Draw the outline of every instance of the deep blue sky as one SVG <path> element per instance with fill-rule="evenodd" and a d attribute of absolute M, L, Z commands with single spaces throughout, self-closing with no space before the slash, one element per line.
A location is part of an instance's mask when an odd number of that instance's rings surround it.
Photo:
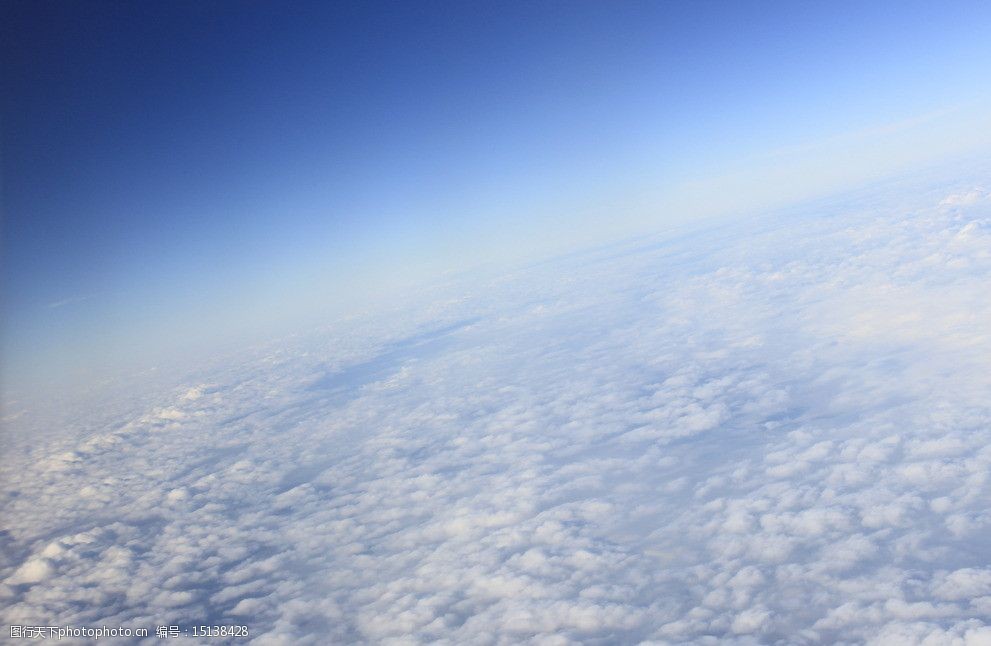
<path fill-rule="evenodd" d="M 3 382 L 6 389 L 65 375 L 83 376 L 254 330 L 314 309 L 344 310 L 366 293 L 479 262 L 550 252 L 697 217 L 814 194 L 887 168 L 951 153 L 983 142 L 991 63 L 991 3 L 563 2 L 526 3 L 11 2 L 4 0 L 2 23 Z"/>

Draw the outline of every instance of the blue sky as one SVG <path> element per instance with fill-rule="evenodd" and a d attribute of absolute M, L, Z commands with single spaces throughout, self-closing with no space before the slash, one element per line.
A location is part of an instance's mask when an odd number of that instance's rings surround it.
<path fill-rule="evenodd" d="M 3 387 L 15 390 L 132 367 L 274 329 L 290 329 L 308 314 L 341 312 L 438 274 L 544 254 L 716 215 L 741 214 L 841 188 L 902 167 L 976 150 L 987 144 L 991 54 L 988 3 L 691 2 L 619 3 L 89 3 L 7 2 L 3 9 L 2 179 Z"/>

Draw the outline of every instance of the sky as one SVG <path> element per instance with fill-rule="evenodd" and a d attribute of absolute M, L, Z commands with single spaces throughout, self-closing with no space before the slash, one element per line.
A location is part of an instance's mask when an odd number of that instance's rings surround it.
<path fill-rule="evenodd" d="M 624 2 L 513 3 L 7 2 L 2 6 L 2 299 L 2 388 L 14 392 L 71 384 L 294 325 L 312 315 L 339 315 L 426 281 L 486 264 L 512 262 L 719 216 L 737 216 L 837 190 L 895 170 L 981 149 L 991 137 L 991 6 L 985 3 Z"/>

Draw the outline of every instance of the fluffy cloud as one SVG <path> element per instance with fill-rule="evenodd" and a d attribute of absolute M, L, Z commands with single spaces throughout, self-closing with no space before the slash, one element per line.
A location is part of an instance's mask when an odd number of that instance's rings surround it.
<path fill-rule="evenodd" d="M 247 624 L 259 644 L 390 643 L 782 643 L 987 644 L 991 619 L 991 481 L 991 298 L 991 222 L 983 200 L 933 198 L 929 187 L 913 198 L 872 194 L 820 212 L 710 229 L 703 235 L 608 248 L 535 266 L 481 284 L 455 283 L 391 310 L 250 350 L 153 399 L 85 412 L 47 442 L 18 451 L 3 465 L 2 619 L 5 623 L 74 625 Z"/>

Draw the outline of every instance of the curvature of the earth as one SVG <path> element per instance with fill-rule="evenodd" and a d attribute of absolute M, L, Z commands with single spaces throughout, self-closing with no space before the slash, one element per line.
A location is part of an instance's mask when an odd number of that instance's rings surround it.
<path fill-rule="evenodd" d="M 991 644 L 991 196 L 979 181 L 902 192 L 899 184 L 771 219 L 571 256 L 494 279 L 448 285 L 428 301 L 277 344 L 180 387 L 141 413 L 11 454 L 2 466 L 0 621 L 6 624 L 151 627 L 162 625 L 244 624 L 255 643 L 770 643 Z"/>

